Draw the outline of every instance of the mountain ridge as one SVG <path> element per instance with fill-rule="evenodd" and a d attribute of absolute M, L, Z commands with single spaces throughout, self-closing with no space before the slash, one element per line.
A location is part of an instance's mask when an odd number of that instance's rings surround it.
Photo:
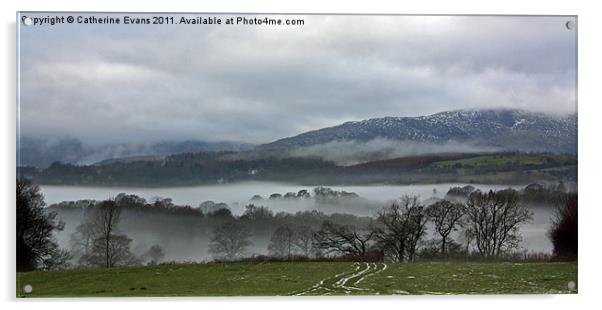
<path fill-rule="evenodd" d="M 204 151 L 230 151 L 236 153 L 233 158 L 282 156 L 299 157 L 315 156 L 345 164 L 414 155 L 456 152 L 496 152 L 513 151 L 528 152 L 577 153 L 577 114 L 557 115 L 509 109 L 472 109 L 447 111 L 423 116 L 389 116 L 356 121 L 350 121 L 337 125 L 309 131 L 256 146 L 242 142 L 209 142 L 197 140 L 166 141 L 149 144 L 130 143 L 110 145 L 93 148 L 86 146 L 79 140 L 66 138 L 52 141 L 22 137 L 19 146 L 20 163 L 24 166 L 29 165 L 45 167 L 56 161 L 79 164 L 101 164 L 117 161 L 130 161 L 142 158 L 150 159 L 168 155 Z"/>
<path fill-rule="evenodd" d="M 514 109 L 472 109 L 447 111 L 424 116 L 410 117 L 386 117 L 346 122 L 338 125 L 310 131 L 294 136 L 281 139 L 265 144 L 259 145 L 257 149 L 286 149 L 308 147 L 336 141 L 351 141 L 364 142 L 379 138 L 400 141 L 406 141 L 436 144 L 451 141 L 472 143 L 477 146 L 490 147 L 497 147 L 505 151 L 545 151 L 559 153 L 576 153 L 577 121 L 577 114 L 572 114 L 560 116 Z"/>

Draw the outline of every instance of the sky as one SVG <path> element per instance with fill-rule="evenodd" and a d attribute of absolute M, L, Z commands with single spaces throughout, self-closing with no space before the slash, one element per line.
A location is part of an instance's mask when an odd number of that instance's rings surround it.
<path fill-rule="evenodd" d="M 19 127 L 21 135 L 42 138 L 74 137 L 90 144 L 180 140 L 231 141 L 262 143 L 345 122 L 388 116 L 421 116 L 449 110 L 468 109 L 509 108 L 556 114 L 576 113 L 576 30 L 567 28 L 565 23 L 573 17 L 447 16 L 394 16 L 294 15 L 269 18 L 304 18 L 304 26 L 224 25 L 94 25 L 71 24 L 19 27 L 20 85 Z M 200 15 L 227 18 L 238 15 Z M 27 14 L 42 17 L 50 14 Z"/>

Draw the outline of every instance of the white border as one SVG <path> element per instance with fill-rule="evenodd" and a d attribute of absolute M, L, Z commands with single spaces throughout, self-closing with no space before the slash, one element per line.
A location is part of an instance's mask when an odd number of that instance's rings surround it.
<path fill-rule="evenodd" d="M 4 199 L 0 205 L 2 210 L 1 289 L 2 302 L 12 302 L 3 306 L 19 308 L 78 309 L 82 308 L 105 309 L 107 301 L 116 302 L 110 306 L 131 307 L 131 302 L 143 302 L 140 306 L 152 309 L 161 309 L 166 306 L 162 302 L 178 302 L 177 307 L 214 307 L 262 309 L 301 309 L 318 306 L 354 309 L 400 307 L 421 309 L 434 307 L 470 309 L 492 309 L 525 308 L 552 309 L 587 308 L 599 299 L 601 254 L 597 227 L 602 216 L 602 207 L 597 198 L 597 177 L 600 173 L 600 125 L 602 117 L 600 113 L 600 57 L 602 51 L 600 47 L 599 32 L 602 28 L 600 10 L 596 10 L 595 1 L 555 0 L 528 2 L 524 0 L 488 1 L 467 0 L 445 1 L 422 0 L 410 2 L 397 1 L 307 0 L 303 1 L 253 0 L 219 1 L 194 3 L 186 0 L 156 1 L 93 0 L 77 3 L 64 0 L 45 1 L 41 0 L 1 1 L 2 35 L 2 92 L 4 98 L 2 106 L 2 148 L 0 196 Z M 579 155 L 580 225 L 579 294 L 570 296 L 481 296 L 421 297 L 309 298 L 221 298 L 201 299 L 197 298 L 171 299 L 158 298 L 146 299 L 93 299 L 86 305 L 63 300 L 44 301 L 44 305 L 34 302 L 15 301 L 14 214 L 14 205 L 16 114 L 16 57 L 15 48 L 16 32 L 15 21 L 16 11 L 31 11 L 136 11 L 193 12 L 358 13 L 441 14 L 523 14 L 578 15 L 579 39 Z"/>

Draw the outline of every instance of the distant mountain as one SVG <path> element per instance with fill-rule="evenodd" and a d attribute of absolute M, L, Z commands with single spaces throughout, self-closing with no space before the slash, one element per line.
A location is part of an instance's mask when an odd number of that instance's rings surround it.
<path fill-rule="evenodd" d="M 207 152 L 224 151 L 230 151 L 237 152 L 251 150 L 255 147 L 254 144 L 238 142 L 223 142 L 225 141 L 210 142 L 194 140 L 188 140 L 184 141 L 169 141 L 156 143 L 151 145 L 150 148 L 155 155 L 168 155 L 182 153 L 196 152 L 203 151 Z"/>
<path fill-rule="evenodd" d="M 500 151 L 546 152 L 575 154 L 577 150 L 577 115 L 558 116 L 517 110 L 458 110 L 438 113 L 433 115 L 416 117 L 385 117 L 353 122 L 347 122 L 337 126 L 311 131 L 259 146 L 259 150 L 295 149 L 312 147 L 325 144 L 331 146 L 333 142 L 342 141 L 367 142 L 378 139 L 418 144 L 435 145 L 447 145 L 456 143 L 489 149 L 493 148 Z"/>
<path fill-rule="evenodd" d="M 224 151 L 241 152 L 225 156 L 231 160 L 297 157 L 317 157 L 346 166 L 366 162 L 426 154 L 457 153 L 482 153 L 514 151 L 528 152 L 577 153 L 577 114 L 559 116 L 515 110 L 458 110 L 417 117 L 385 117 L 345 123 L 337 126 L 311 131 L 258 146 L 246 143 L 228 142 L 209 142 L 192 140 L 180 141 L 167 141 L 149 144 L 122 143 L 91 147 L 76 139 L 70 138 L 47 140 L 22 137 L 19 142 L 19 165 L 26 166 L 47 167 L 55 161 L 73 164 L 85 164 L 161 160 L 163 156 L 183 153 Z"/>
<path fill-rule="evenodd" d="M 55 162 L 75 164 L 90 164 L 102 161 L 109 161 L 116 158 L 140 158 L 144 157 L 155 158 L 167 155 L 191 152 L 208 151 L 246 151 L 254 148 L 253 144 L 232 142 L 210 142 L 193 140 L 179 141 L 167 141 L 145 144 L 128 143 L 110 144 L 98 146 L 87 146 L 78 139 L 68 138 L 54 139 L 50 140 L 28 137 L 21 137 L 18 146 L 19 165 L 24 166 L 46 167 Z"/>

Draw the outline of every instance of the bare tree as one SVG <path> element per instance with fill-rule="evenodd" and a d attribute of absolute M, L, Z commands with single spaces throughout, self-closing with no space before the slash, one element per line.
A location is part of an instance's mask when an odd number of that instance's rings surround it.
<path fill-rule="evenodd" d="M 378 213 L 377 222 L 372 228 L 380 246 L 385 254 L 395 261 L 414 260 L 419 241 L 425 236 L 427 218 L 424 211 L 424 207 L 419 201 L 417 196 L 403 196 L 398 201 L 383 209 Z"/>
<path fill-rule="evenodd" d="M 108 239 L 109 241 L 103 236 L 94 240 L 91 253 L 87 257 L 89 264 L 96 266 L 103 266 L 109 268 L 119 266 L 129 266 L 136 265 L 139 263 L 137 259 L 130 250 L 131 239 L 124 235 L 117 235 L 111 234 Z"/>
<path fill-rule="evenodd" d="M 165 255 L 161 246 L 157 245 L 152 245 L 149 249 L 144 256 L 149 258 L 151 264 L 156 264 L 160 262 L 165 256 Z"/>
<path fill-rule="evenodd" d="M 284 225 L 277 228 L 272 235 L 268 248 L 269 254 L 278 257 L 282 258 L 286 257 L 290 261 L 293 253 L 296 236 L 295 230 L 288 225 Z"/>
<path fill-rule="evenodd" d="M 325 221 L 319 231 L 315 235 L 315 247 L 325 250 L 328 253 L 334 253 L 359 257 L 365 257 L 367 252 L 373 243 L 374 231 L 370 230 L 362 233 L 352 226 L 336 224 L 328 221 Z"/>
<path fill-rule="evenodd" d="M 306 257 L 308 257 L 312 254 L 315 231 L 311 227 L 307 226 L 300 226 L 295 228 L 296 236 L 294 243 L 295 247 L 300 253 Z"/>
<path fill-rule="evenodd" d="M 532 219 L 532 212 L 523 204 L 519 202 L 519 195 L 515 190 L 511 189 L 496 191 L 491 191 L 484 193 L 478 190 L 470 194 L 465 206 L 465 212 L 469 231 L 473 236 L 478 252 L 487 257 L 494 257 L 517 247 L 521 239 L 519 229 L 520 225 L 529 221 Z"/>
<path fill-rule="evenodd" d="M 130 250 L 131 239 L 124 235 L 118 233 L 117 228 L 122 210 L 114 200 L 105 200 L 91 207 L 93 209 L 82 224 L 77 227 L 76 231 L 71 237 L 72 248 L 77 254 L 81 255 L 79 261 L 80 265 L 87 266 L 96 266 L 108 268 L 118 266 L 126 266 L 136 264 L 137 260 L 134 254 Z"/>
<path fill-rule="evenodd" d="M 463 205 L 458 203 L 453 203 L 447 200 L 440 200 L 431 205 L 426 209 L 426 213 L 433 222 L 436 233 L 441 237 L 441 254 L 446 254 L 448 241 L 450 234 L 457 229 L 457 227 L 462 225 L 461 219 L 464 215 Z"/>
<path fill-rule="evenodd" d="M 79 265 L 84 266 L 88 265 L 87 259 L 92 251 L 92 248 L 95 237 L 93 226 L 89 222 L 85 220 L 84 222 L 77 226 L 75 232 L 71 234 L 70 239 L 71 250 L 75 258 L 79 258 L 78 261 Z"/>
<path fill-rule="evenodd" d="M 92 228 L 96 237 L 94 244 L 95 252 L 101 250 L 104 252 L 105 260 L 105 267 L 109 268 L 113 266 L 111 258 L 115 256 L 115 253 L 111 253 L 112 249 L 119 248 L 111 244 L 111 239 L 115 237 L 115 233 L 120 216 L 121 210 L 114 200 L 106 200 L 97 205 L 96 208 L 95 213 L 92 219 Z M 97 242 L 103 242 L 104 244 L 101 249 Z"/>
<path fill-rule="evenodd" d="M 469 227 L 468 227 L 464 229 L 460 235 L 464 240 L 465 248 L 465 253 L 468 254 L 470 253 L 471 244 L 472 244 L 475 238 L 472 229 Z"/>
<path fill-rule="evenodd" d="M 216 258 L 223 259 L 231 261 L 243 255 L 248 247 L 252 244 L 249 240 L 251 234 L 239 223 L 233 220 L 225 223 L 215 228 L 213 234 L 209 248 L 209 252 Z"/>

